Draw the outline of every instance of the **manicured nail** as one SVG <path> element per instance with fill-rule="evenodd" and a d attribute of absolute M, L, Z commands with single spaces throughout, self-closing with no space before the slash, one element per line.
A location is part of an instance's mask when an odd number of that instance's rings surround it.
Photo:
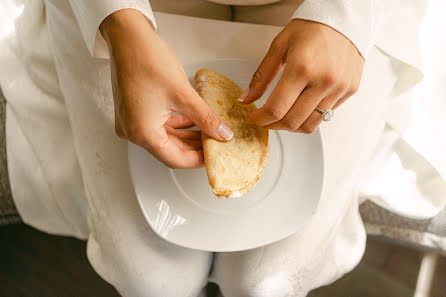
<path fill-rule="evenodd" d="M 247 97 L 249 93 L 250 89 L 249 86 L 248 88 L 244 90 L 238 99 L 239 102 L 243 102 Z"/>
<path fill-rule="evenodd" d="M 218 129 L 218 132 L 219 136 L 225 140 L 229 140 L 233 137 L 233 133 L 228 126 L 227 126 L 223 123 L 221 123 Z"/>

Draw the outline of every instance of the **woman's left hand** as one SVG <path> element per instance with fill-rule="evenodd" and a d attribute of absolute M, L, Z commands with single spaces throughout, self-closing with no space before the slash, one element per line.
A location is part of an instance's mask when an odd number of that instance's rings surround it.
<path fill-rule="evenodd" d="M 337 31 L 323 24 L 304 20 L 295 19 L 290 22 L 277 36 L 273 41 L 266 55 L 254 75 L 248 89 L 244 91 L 239 100 L 243 103 L 250 103 L 260 98 L 282 69 L 283 73 L 279 81 L 266 102 L 261 108 L 248 114 L 248 119 L 260 126 L 270 129 L 285 130 L 296 132 L 311 133 L 318 127 L 322 120 L 321 113 L 315 111 L 316 106 L 322 110 L 336 108 L 358 90 L 364 63 L 364 59 L 350 40 Z"/>

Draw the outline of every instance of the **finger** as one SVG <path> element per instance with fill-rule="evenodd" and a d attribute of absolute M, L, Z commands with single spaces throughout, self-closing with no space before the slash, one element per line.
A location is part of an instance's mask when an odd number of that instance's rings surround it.
<path fill-rule="evenodd" d="M 203 167 L 204 163 L 204 158 L 202 150 L 185 149 L 175 146 L 166 147 L 162 153 L 158 155 L 153 155 L 160 161 L 170 168 L 184 169 L 188 169 L 197 168 Z"/>
<path fill-rule="evenodd" d="M 279 121 L 266 126 L 265 127 L 269 129 L 294 131 L 300 127 L 304 122 L 311 114 L 315 108 L 322 99 L 325 92 L 319 88 L 315 87 L 311 87 L 304 90 L 297 99 L 294 104 L 282 120 Z"/>
<path fill-rule="evenodd" d="M 162 128 L 155 131 L 147 132 L 148 137 L 144 137 L 145 141 L 140 141 L 136 144 L 144 148 L 156 158 L 170 168 L 195 168 L 202 167 L 204 163 L 204 159 L 202 150 L 199 150 L 184 148 L 183 144 L 179 142 L 177 138 L 173 137 L 172 135 L 168 135 L 165 129 Z"/>
<path fill-rule="evenodd" d="M 301 132 L 306 134 L 310 134 L 317 129 L 317 128 L 322 122 L 322 115 L 319 111 L 314 110 L 313 111 L 310 115 L 299 128 L 294 131 L 297 132 Z M 336 92 L 336 93 L 330 95 L 326 97 L 319 103 L 317 107 L 323 111 L 327 110 L 328 109 L 333 108 L 336 103 L 343 95 L 343 93 Z"/>
<path fill-rule="evenodd" d="M 202 150 L 202 144 L 201 140 L 192 139 L 188 139 L 182 138 L 172 134 L 171 135 L 170 133 L 169 138 L 173 138 L 171 140 L 173 144 L 177 145 L 180 149 L 187 150 Z"/>
<path fill-rule="evenodd" d="M 337 108 L 342 104 L 349 98 L 357 92 L 359 86 L 359 82 L 357 83 L 352 83 L 352 84 L 347 90 L 343 96 L 334 104 L 333 109 L 335 109 Z"/>
<path fill-rule="evenodd" d="M 173 134 L 181 138 L 182 139 L 196 140 L 200 140 L 201 142 L 201 131 L 185 130 L 178 130 L 170 128 L 169 127 L 168 132 L 169 134 Z"/>
<path fill-rule="evenodd" d="M 202 140 L 194 140 L 182 139 L 183 142 L 186 143 L 189 148 L 189 149 L 196 150 L 203 150 Z"/>
<path fill-rule="evenodd" d="M 334 110 L 336 109 L 347 100 L 350 96 L 345 96 L 341 98 L 334 104 L 335 105 L 331 108 Z"/>
<path fill-rule="evenodd" d="M 182 115 L 171 115 L 165 124 L 173 128 L 178 129 L 183 129 L 192 127 L 195 125 L 191 120 L 186 117 Z"/>
<path fill-rule="evenodd" d="M 351 74 L 352 72 L 352 77 L 350 81 L 350 82 L 346 88 L 345 94 L 336 102 L 332 109 L 336 109 L 337 108 L 342 104 L 349 98 L 355 94 L 358 90 L 360 86 L 361 78 L 362 74 L 363 64 L 358 65 L 354 64 L 356 65 L 351 65 L 352 67 Z"/>
<path fill-rule="evenodd" d="M 288 112 L 306 86 L 307 82 L 303 77 L 299 78 L 294 71 L 289 71 L 287 66 L 281 78 L 264 105 L 260 108 L 247 114 L 248 119 L 260 126 L 265 126 L 281 120 Z"/>
<path fill-rule="evenodd" d="M 181 150 L 181 154 L 178 155 L 179 158 L 174 158 L 170 164 L 165 164 L 171 168 L 182 169 L 187 169 L 200 168 L 204 166 L 204 160 L 203 151 L 201 150 Z"/>
<path fill-rule="evenodd" d="M 248 89 L 245 90 L 240 97 L 239 101 L 247 104 L 255 101 L 261 97 L 267 89 L 277 76 L 282 68 L 284 58 L 287 48 L 284 43 L 280 38 L 276 37 L 271 44 L 269 49 L 252 78 Z"/>
<path fill-rule="evenodd" d="M 233 133 L 230 129 L 211 108 L 196 92 L 192 87 L 191 89 L 183 93 L 183 97 L 177 99 L 175 103 L 177 110 L 185 116 L 193 121 L 196 126 L 204 133 L 215 139 L 222 141 L 226 141 L 232 139 Z"/>

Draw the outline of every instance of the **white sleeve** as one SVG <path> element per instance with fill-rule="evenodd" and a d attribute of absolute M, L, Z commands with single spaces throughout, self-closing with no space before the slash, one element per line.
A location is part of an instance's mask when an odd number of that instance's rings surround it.
<path fill-rule="evenodd" d="M 373 44 L 377 21 L 375 0 L 305 0 L 296 11 L 292 17 L 292 19 L 298 18 L 318 22 L 330 26 L 345 36 L 353 43 L 365 59 Z"/>
<path fill-rule="evenodd" d="M 76 19 L 79 25 L 82 36 L 90 53 L 93 57 L 104 58 L 109 58 L 108 47 L 99 30 L 100 25 L 105 18 L 112 13 L 119 10 L 129 8 L 135 9 L 141 12 L 150 22 L 153 27 L 156 28 L 156 22 L 150 5 L 148 0 L 69 0 L 71 6 Z"/>

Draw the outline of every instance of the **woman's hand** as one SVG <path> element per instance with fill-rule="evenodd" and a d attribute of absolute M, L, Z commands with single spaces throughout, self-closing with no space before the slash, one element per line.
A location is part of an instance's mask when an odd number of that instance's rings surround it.
<path fill-rule="evenodd" d="M 196 125 L 205 133 L 214 138 L 221 141 L 228 140 L 232 137 L 232 132 L 221 120 L 218 116 L 201 98 L 190 84 L 182 67 L 172 50 L 154 31 L 144 16 L 136 10 L 127 9 L 116 12 L 106 18 L 99 27 L 108 45 L 110 54 L 111 76 L 115 110 L 115 127 L 117 135 L 144 148 L 154 156 L 168 166 L 175 168 L 191 168 L 203 166 L 203 156 L 200 131 L 178 130 Z M 173 115 L 174 112 L 182 113 Z"/>
<path fill-rule="evenodd" d="M 340 105 L 358 89 L 362 73 L 364 60 L 353 44 L 344 36 L 328 26 L 314 22 L 295 19 L 290 22 L 278 35 L 272 43 L 267 53 L 253 77 L 249 88 L 244 92 L 239 100 L 245 103 L 250 103 L 260 98 L 284 66 L 282 77 L 272 92 L 264 106 L 248 114 L 248 118 L 255 123 L 270 129 L 288 130 L 295 132 L 312 133 L 322 121 L 321 114 L 315 111 L 316 106 L 323 110 L 330 108 L 334 109 Z"/>

